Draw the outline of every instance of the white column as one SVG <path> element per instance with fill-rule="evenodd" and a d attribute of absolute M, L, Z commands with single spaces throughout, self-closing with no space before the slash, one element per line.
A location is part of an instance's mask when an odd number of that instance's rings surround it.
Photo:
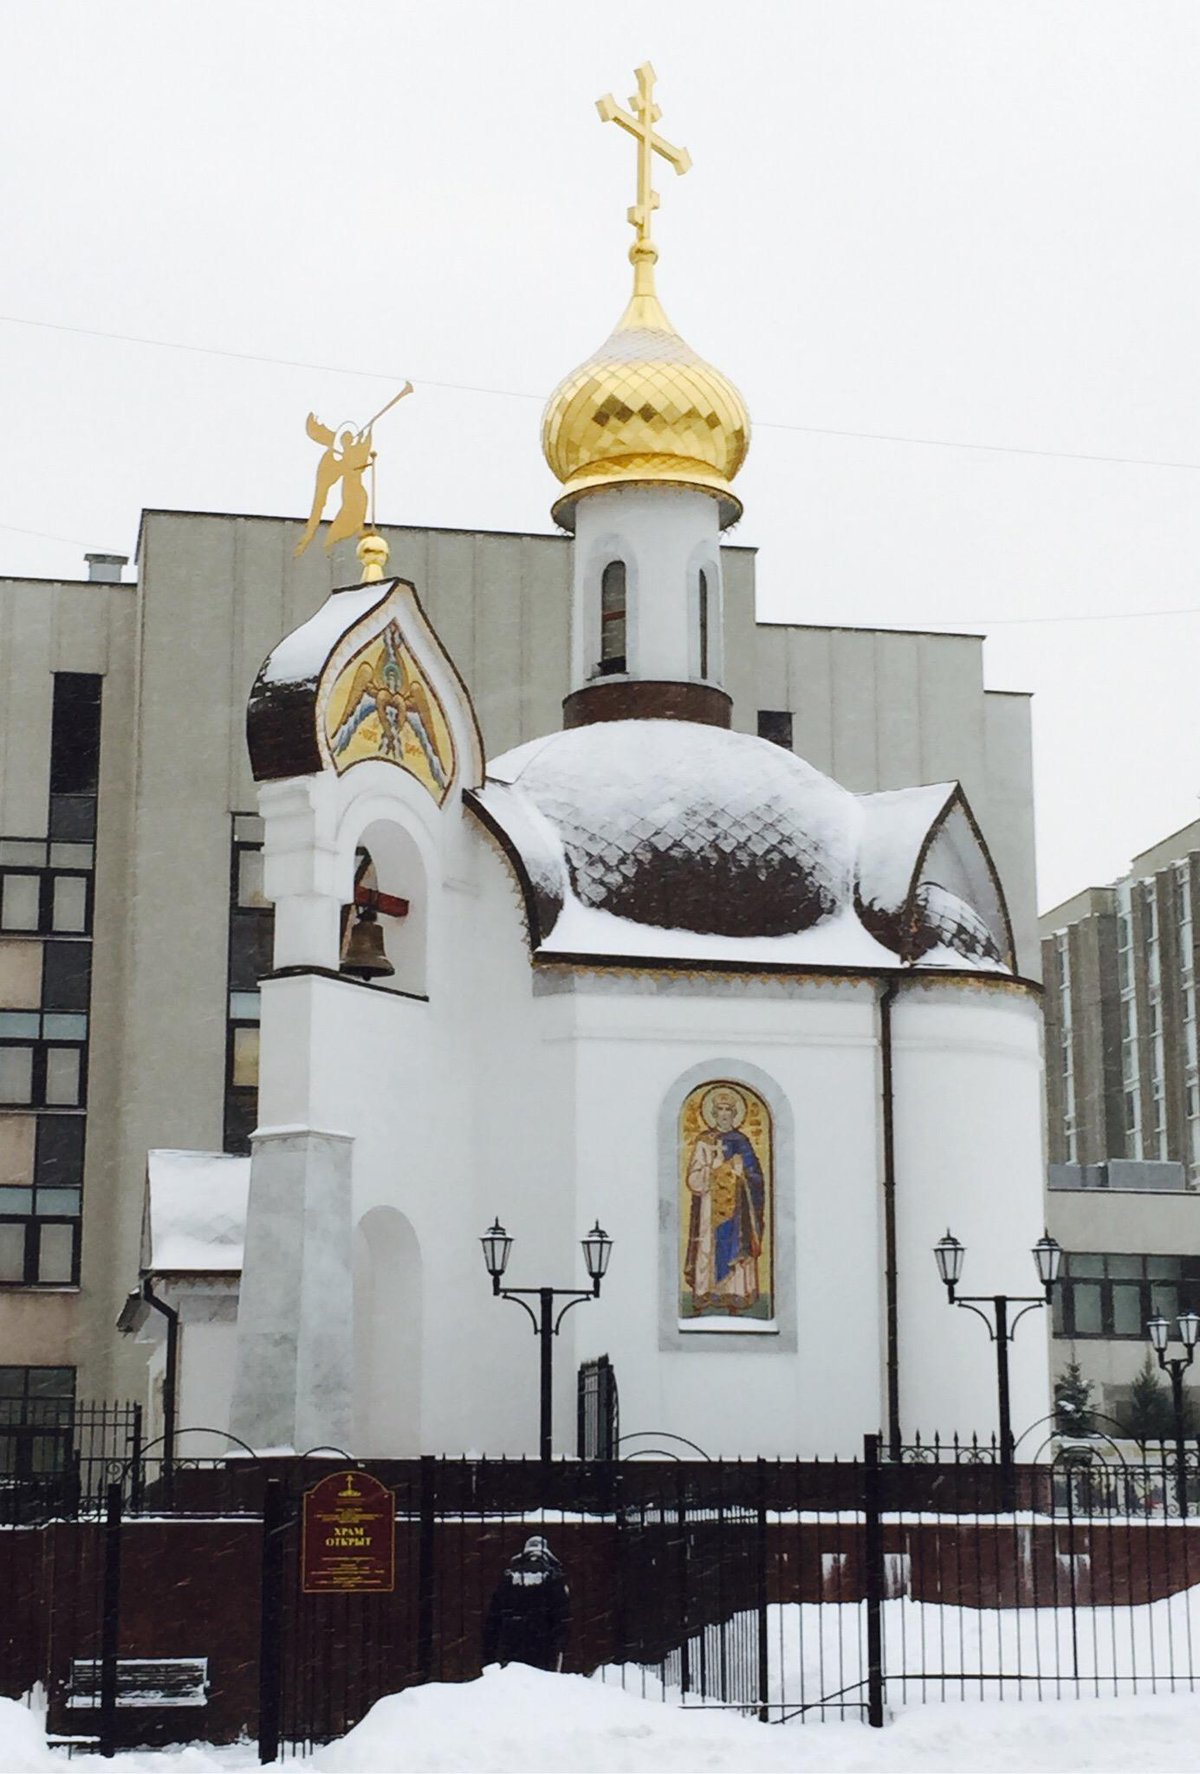
<path fill-rule="evenodd" d="M 238 1326 L 237 1361 L 231 1417 L 232 1432 L 255 1449 L 289 1447 L 301 1452 L 321 1445 L 348 1448 L 352 1429 L 353 1376 L 351 1139 L 343 1134 L 298 1128 L 255 1133 Z"/>
<path fill-rule="evenodd" d="M 331 774 L 291 779 L 259 785 L 259 808 L 264 821 L 264 892 L 275 905 L 274 966 L 309 966 L 338 967 L 344 884 L 339 878 L 336 836 L 337 780 Z"/>

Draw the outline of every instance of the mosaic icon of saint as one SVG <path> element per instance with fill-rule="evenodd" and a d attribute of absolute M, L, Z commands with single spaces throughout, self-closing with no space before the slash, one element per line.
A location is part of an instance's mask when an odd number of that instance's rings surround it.
<path fill-rule="evenodd" d="M 702 1098 L 701 1113 L 707 1130 L 694 1140 L 684 1177 L 690 1208 L 684 1274 L 695 1314 L 716 1313 L 734 1315 L 747 1312 L 757 1304 L 760 1292 L 759 1261 L 765 1242 L 766 1184 L 759 1158 L 749 1137 L 741 1130 L 749 1107 L 742 1092 L 726 1084 L 710 1088 Z"/>

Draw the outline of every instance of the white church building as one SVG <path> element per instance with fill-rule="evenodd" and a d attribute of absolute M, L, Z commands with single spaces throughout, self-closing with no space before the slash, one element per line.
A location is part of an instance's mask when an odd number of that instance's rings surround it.
<path fill-rule="evenodd" d="M 1043 1203 L 1040 991 L 1019 975 L 1003 887 L 968 801 L 954 781 L 856 795 L 770 741 L 731 730 L 721 655 L 722 532 L 742 511 L 733 486 L 749 445 L 749 418 L 736 388 L 683 342 L 656 298 L 648 166 L 658 141 L 640 137 L 633 296 L 609 339 L 559 385 L 544 414 L 543 450 L 561 486 L 553 516 L 574 535 L 572 681 L 560 730 L 489 761 L 463 680 L 422 610 L 420 586 L 384 576 L 386 547 L 371 534 L 358 545 L 366 581 L 339 591 L 265 661 L 249 701 L 248 740 L 265 830 L 265 885 L 276 911 L 274 970 L 263 982 L 258 1125 L 251 1159 L 152 1153 L 143 1266 L 182 1319 L 179 1421 L 228 1431 L 256 1449 L 333 1446 L 361 1456 L 537 1450 L 538 1351 L 527 1315 L 494 1296 L 479 1241 L 497 1219 L 513 1238 L 504 1284 L 589 1289 L 580 1243 L 598 1221 L 613 1242 L 599 1294 L 563 1316 L 554 1344 L 553 1452 L 574 1453 L 577 1367 L 606 1354 L 619 1384 L 622 1433 L 717 1456 L 853 1454 L 865 1431 L 993 1433 L 992 1354 L 981 1328 L 949 1310 L 930 1252 L 949 1225 L 975 1255 L 963 1280 L 1029 1295 Z M 1012 1419 L 1019 1431 L 1049 1409 L 1046 1331 L 1028 1322 L 1011 1349 Z"/>

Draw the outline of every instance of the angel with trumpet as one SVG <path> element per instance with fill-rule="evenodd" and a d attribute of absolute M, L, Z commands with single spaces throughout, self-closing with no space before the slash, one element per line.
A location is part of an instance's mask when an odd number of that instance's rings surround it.
<path fill-rule="evenodd" d="M 330 526 L 324 545 L 327 554 L 337 542 L 357 536 L 365 531 L 368 512 L 368 497 L 363 482 L 365 471 L 375 463 L 372 434 L 374 424 L 414 389 L 410 381 L 402 390 L 362 428 L 344 427 L 339 435 L 310 412 L 306 424 L 307 436 L 325 448 L 318 467 L 311 511 L 305 530 L 294 551 L 296 558 L 305 551 L 315 536 L 331 491 L 340 479 L 342 485 L 342 503 Z"/>

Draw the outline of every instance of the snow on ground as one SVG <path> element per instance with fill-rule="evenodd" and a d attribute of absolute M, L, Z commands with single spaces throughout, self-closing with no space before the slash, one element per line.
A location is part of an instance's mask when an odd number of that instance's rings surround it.
<path fill-rule="evenodd" d="M 766 1726 L 728 1714 L 662 1705 L 589 1680 L 512 1667 L 490 1669 L 477 1681 L 460 1685 L 434 1684 L 382 1699 L 355 1730 L 298 1766 L 319 1774 L 604 1774 L 705 1774 L 709 1769 L 724 1774 L 860 1774 L 910 1770 L 970 1770 L 975 1774 L 1022 1770 L 1029 1774 L 1070 1774 L 1086 1770 L 1188 1773 L 1200 1769 L 1200 1696 L 1163 1696 L 1134 1699 L 927 1705 L 911 1709 L 879 1732 L 854 1723 Z M 232 1774 L 258 1766 L 252 1745 L 215 1750 L 198 1744 L 171 1751 L 124 1753 L 107 1763 L 89 1753 L 66 1758 L 46 1746 L 38 1717 L 14 1702 L 0 1700 L 0 1774 L 44 1774 L 47 1769 L 89 1774 Z"/>

